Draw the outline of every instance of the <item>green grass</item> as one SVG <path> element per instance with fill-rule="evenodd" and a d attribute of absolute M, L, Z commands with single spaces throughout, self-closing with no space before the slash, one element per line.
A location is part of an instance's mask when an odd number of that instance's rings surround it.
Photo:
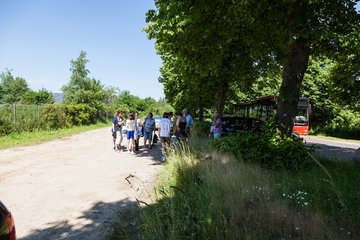
<path fill-rule="evenodd" d="M 92 125 L 80 126 L 55 130 L 40 130 L 29 132 L 13 133 L 6 136 L 0 137 L 0 149 L 4 149 L 14 147 L 21 146 L 32 145 L 44 142 L 55 139 L 58 139 L 64 137 L 69 136 L 83 132 L 99 128 L 110 126 L 110 122 L 100 122 Z"/>
<path fill-rule="evenodd" d="M 142 239 L 360 239 L 360 185 L 360 170 L 347 162 L 324 161 L 318 161 L 311 167 L 301 171 L 267 170 L 256 165 L 242 162 L 224 153 L 220 154 L 210 149 L 202 141 L 201 148 L 185 147 L 173 150 L 163 171 L 159 176 L 159 182 L 156 187 L 152 205 L 141 208 L 142 224 Z"/>
<path fill-rule="evenodd" d="M 292 172 L 278 172 L 275 176 L 279 192 L 286 195 L 285 197 L 295 208 L 307 202 L 307 208 L 319 213 L 331 220 L 338 228 L 360 237 L 360 207 L 359 203 L 360 199 L 360 173 L 359 168 L 348 162 L 340 161 L 321 160 L 319 162 L 322 166 L 312 168 L 305 171 L 301 171 L 296 173 Z M 307 193 L 304 199 L 300 200 L 297 204 L 295 198 L 289 199 L 289 195 L 297 193 L 298 191 Z"/>

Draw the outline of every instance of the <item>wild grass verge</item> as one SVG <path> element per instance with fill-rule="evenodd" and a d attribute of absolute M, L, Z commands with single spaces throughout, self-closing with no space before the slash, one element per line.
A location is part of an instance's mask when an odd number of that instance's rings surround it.
<path fill-rule="evenodd" d="M 87 131 L 108 126 L 112 124 L 109 122 L 99 122 L 91 125 L 75 126 L 77 127 L 68 128 L 53 130 L 35 130 L 31 132 L 12 133 L 9 135 L 0 137 L 0 149 L 4 149 L 19 146 L 23 146 L 37 144 L 43 142 L 68 136 Z M 109 135 L 110 137 L 110 132 Z"/>
<path fill-rule="evenodd" d="M 187 146 L 174 148 L 163 171 L 159 176 L 159 182 L 155 189 L 154 203 L 141 209 L 142 233 L 142 239 L 360 239 L 359 222 L 360 215 L 359 206 L 360 188 L 358 184 L 360 177 L 359 170 L 344 162 L 320 161 L 302 170 L 273 170 L 265 169 L 256 164 L 246 163 L 224 153 L 219 153 L 209 148 L 201 141 L 201 149 Z"/>

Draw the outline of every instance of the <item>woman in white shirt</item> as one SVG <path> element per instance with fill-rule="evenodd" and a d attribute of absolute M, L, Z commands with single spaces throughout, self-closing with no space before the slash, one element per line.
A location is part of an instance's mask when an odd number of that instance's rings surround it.
<path fill-rule="evenodd" d="M 134 137 L 135 127 L 136 127 L 133 113 L 130 113 L 126 122 L 127 136 L 127 141 L 128 139 L 127 145 L 128 153 L 130 154 L 132 151 L 134 154 Z"/>

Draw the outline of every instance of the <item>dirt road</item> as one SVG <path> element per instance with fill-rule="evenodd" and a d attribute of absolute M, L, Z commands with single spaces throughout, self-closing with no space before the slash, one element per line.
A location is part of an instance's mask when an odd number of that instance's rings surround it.
<path fill-rule="evenodd" d="M 132 205 L 137 198 L 141 200 L 149 201 L 146 191 L 150 189 L 157 171 L 161 168 L 160 160 L 160 152 L 158 147 L 149 151 L 141 149 L 139 154 L 130 156 L 127 152 L 119 153 L 112 151 L 110 127 L 82 133 L 78 135 L 33 146 L 14 148 L 0 151 L 0 198 L 14 214 L 18 238 L 26 240 L 67 239 L 103 239 L 106 231 L 112 221 L 116 220 L 116 211 Z M 130 175 L 131 186 L 125 178 Z"/>

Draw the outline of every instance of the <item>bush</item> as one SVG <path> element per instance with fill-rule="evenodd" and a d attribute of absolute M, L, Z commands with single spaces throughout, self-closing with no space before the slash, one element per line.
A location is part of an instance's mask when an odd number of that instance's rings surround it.
<path fill-rule="evenodd" d="M 210 128 L 212 124 L 210 121 L 195 121 L 193 127 L 193 133 L 197 136 L 208 136 L 210 133 Z"/>
<path fill-rule="evenodd" d="M 95 118 L 96 110 L 93 108 L 85 104 L 77 104 L 75 105 L 66 105 L 65 112 L 69 122 L 73 125 L 87 125 L 95 122 Z"/>
<path fill-rule="evenodd" d="M 300 141 L 296 139 L 286 138 L 281 138 L 279 133 L 276 128 L 274 123 L 267 123 L 264 129 L 264 133 L 258 134 L 245 132 L 237 134 L 233 134 L 216 140 L 211 140 L 211 144 L 216 147 L 219 151 L 232 153 L 239 159 L 250 162 L 257 163 L 272 169 L 291 169 L 296 170 L 310 166 L 313 162 L 307 152 L 312 150 L 308 147 L 307 147 Z"/>
<path fill-rule="evenodd" d="M 52 129 L 67 128 L 73 126 L 93 124 L 98 120 L 102 120 L 101 112 L 97 112 L 96 109 L 84 104 L 69 105 L 61 104 L 37 105 L 10 105 L 0 105 L 0 136 L 4 136 L 16 132 L 29 132 L 43 129 L 48 130 Z M 16 116 L 16 120 L 14 124 L 14 114 Z"/>
<path fill-rule="evenodd" d="M 67 119 L 65 111 L 65 105 L 59 105 L 53 104 L 51 105 L 46 105 L 46 106 L 44 110 L 42 120 L 44 124 L 45 129 L 56 129 L 66 127 L 70 127 L 71 125 Z"/>
<path fill-rule="evenodd" d="M 332 120 L 328 126 L 323 129 L 322 129 L 318 132 L 323 132 L 327 135 L 336 137 L 354 139 L 360 139 L 360 117 L 359 119 L 360 114 L 359 112 L 355 112 L 345 109 L 341 109 L 343 110 L 340 110 L 338 115 Z"/>
<path fill-rule="evenodd" d="M 330 215 L 323 215 L 321 211 L 324 204 L 313 205 L 314 190 L 321 190 L 318 198 L 332 202 L 336 202 L 337 197 L 332 194 L 333 188 L 325 181 L 321 170 L 314 168 L 296 173 L 285 171 L 273 171 L 265 170 L 253 164 L 245 164 L 237 161 L 225 154 L 220 154 L 207 149 L 202 152 L 196 152 L 190 148 L 185 148 L 180 151 L 172 151 L 158 181 L 155 191 L 157 201 L 143 208 L 141 214 L 143 239 L 250 239 L 359 239 L 358 228 L 348 234 L 347 222 L 333 217 L 343 216 L 341 208 L 336 207 Z M 304 178 L 293 178 L 297 174 L 303 174 Z M 359 185 L 351 184 L 357 190 Z M 313 184 L 315 180 L 322 185 Z M 354 198 L 353 203 L 359 203 Z M 345 175 L 340 174 L 343 180 Z M 288 177 L 283 174 L 288 172 Z M 352 219 L 356 220 L 357 214 Z M 294 185 L 289 186 L 288 182 Z M 338 222 L 334 222 L 335 218 Z"/>

